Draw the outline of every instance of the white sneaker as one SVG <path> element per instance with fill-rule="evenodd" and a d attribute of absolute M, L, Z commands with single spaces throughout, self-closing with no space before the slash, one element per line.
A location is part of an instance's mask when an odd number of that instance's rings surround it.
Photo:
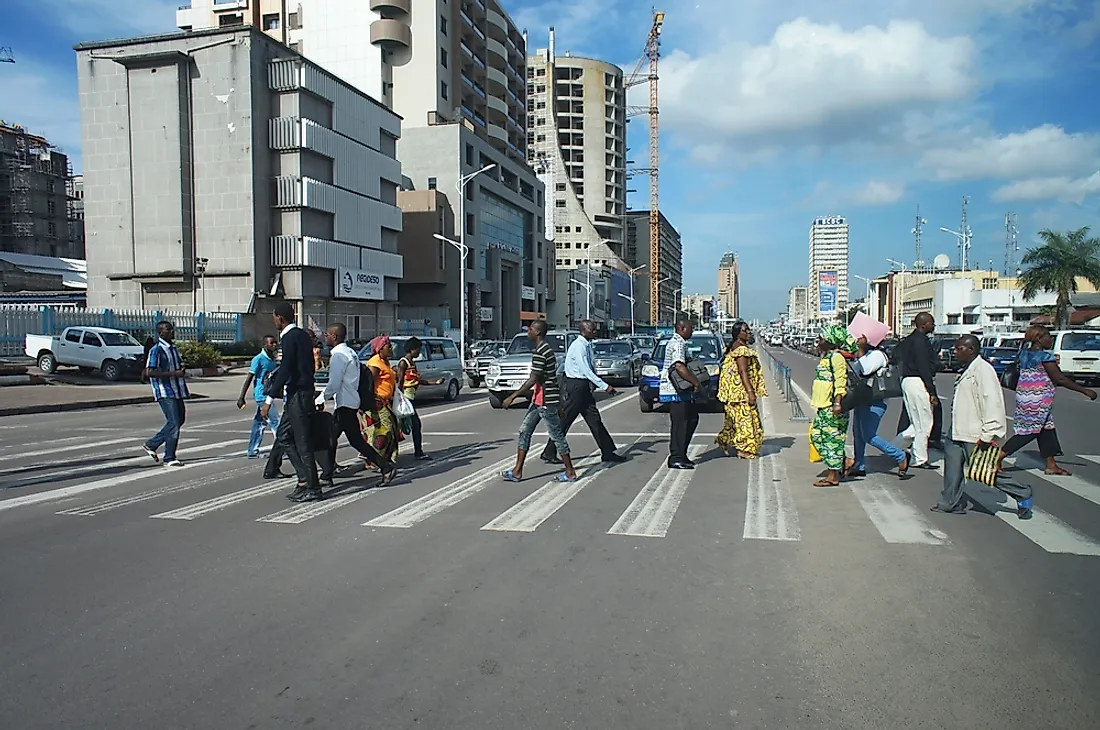
<path fill-rule="evenodd" d="M 143 443 L 142 446 L 143 451 L 155 462 L 160 462 L 160 457 L 155 450 L 147 446 L 147 444 Z"/>
<path fill-rule="evenodd" d="M 165 462 L 164 466 L 169 467 L 180 467 L 184 466 L 183 462 L 177 459 L 173 459 Z"/>

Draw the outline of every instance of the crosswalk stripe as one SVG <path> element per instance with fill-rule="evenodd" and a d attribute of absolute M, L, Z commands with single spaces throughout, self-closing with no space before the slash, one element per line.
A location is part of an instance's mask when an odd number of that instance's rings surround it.
<path fill-rule="evenodd" d="M 122 438 L 118 438 L 95 442 L 89 442 L 67 445 L 60 448 L 56 445 L 62 442 L 57 442 L 49 448 L 26 452 L 21 451 L 5 455 L 6 460 L 18 460 L 48 455 L 56 455 L 60 452 L 80 451 L 131 442 L 136 446 L 140 446 L 140 442 L 129 436 Z"/>
<path fill-rule="evenodd" d="M 251 465 L 212 475 L 190 482 L 165 486 L 128 496 L 105 500 L 91 504 L 59 511 L 55 514 L 61 515 L 84 516 L 94 516 L 101 513 L 156 499 L 163 496 L 201 488 L 241 475 L 256 471 L 256 465 Z"/>
<path fill-rule="evenodd" d="M 662 464 L 639 492 L 633 501 L 606 534 L 646 537 L 665 537 L 695 470 L 671 470 L 666 464 Z M 706 446 L 692 446 L 689 452 L 689 458 L 699 457 L 705 450 Z"/>
<path fill-rule="evenodd" d="M 347 494 L 327 498 L 319 502 L 294 505 L 271 514 L 258 518 L 256 522 L 280 524 L 300 524 L 348 505 L 372 495 L 385 491 L 390 488 L 368 488 L 364 487 Z M 446 458 L 399 472 L 397 479 L 403 481 L 422 472 L 459 459 L 485 448 L 485 443 L 474 443 L 455 451 Z M 363 476 L 380 478 L 379 474 L 365 473 Z"/>
<path fill-rule="evenodd" d="M 885 485 L 878 480 L 886 477 L 879 475 L 871 475 L 864 481 L 852 484 L 851 489 L 877 530 L 886 542 L 894 544 L 920 544 L 940 546 L 951 545 L 947 535 L 935 527 L 914 505 L 903 493 L 899 487 Z"/>
<path fill-rule="evenodd" d="M 1100 464 L 1100 456 L 1094 455 L 1076 455 L 1080 458 L 1087 460 L 1096 464 Z"/>
<path fill-rule="evenodd" d="M 786 467 L 778 454 L 769 454 L 750 460 L 743 538 L 782 541 L 800 541 L 801 535 L 798 514 L 790 488 Z"/>
<path fill-rule="evenodd" d="M 1100 505 L 1100 486 L 1095 485 L 1075 475 L 1045 475 L 1045 464 L 1034 457 L 1027 455 L 1019 455 L 1015 461 L 1017 467 L 1029 474 L 1094 504 Z"/>
<path fill-rule="evenodd" d="M 514 462 L 515 457 L 511 455 L 437 490 L 362 524 L 363 526 L 380 527 L 410 528 L 481 491 L 490 485 L 500 481 L 500 471 Z"/>
<path fill-rule="evenodd" d="M 258 497 L 283 491 L 293 487 L 296 483 L 296 478 L 292 477 L 288 479 L 280 479 L 264 484 L 240 490 L 162 513 L 151 515 L 151 519 L 192 520 L 198 517 L 213 513 Z"/>
<path fill-rule="evenodd" d="M 112 462 L 106 460 L 93 463 L 84 463 L 77 467 L 69 466 L 58 468 L 48 463 L 25 464 L 10 471 L 14 475 L 21 471 L 36 471 L 36 473 L 21 477 L 2 484 L 2 489 L 17 488 L 52 482 L 63 481 L 75 478 L 94 476 L 97 470 L 112 469 L 138 464 L 154 465 L 149 456 L 143 453 L 141 455 Z M 107 452 L 96 455 L 105 459 L 133 452 L 134 448 Z M 180 439 L 180 447 L 200 440 L 198 438 Z"/>
<path fill-rule="evenodd" d="M 607 469 L 601 469 L 602 464 L 598 461 L 586 467 L 575 482 L 569 483 L 551 481 L 533 492 L 481 528 L 489 531 L 532 532 L 567 503 L 589 483 Z M 601 451 L 597 449 L 586 457 L 585 461 L 600 457 Z"/>
<path fill-rule="evenodd" d="M 90 492 L 160 475 L 171 474 L 189 468 L 185 466 L 179 469 L 154 465 L 150 464 L 150 468 L 86 483 L 0 501 L 0 511 L 10 510 L 19 507 L 59 500 Z M 227 448 L 236 444 L 247 443 L 246 438 L 193 447 L 188 450 L 189 454 Z"/>

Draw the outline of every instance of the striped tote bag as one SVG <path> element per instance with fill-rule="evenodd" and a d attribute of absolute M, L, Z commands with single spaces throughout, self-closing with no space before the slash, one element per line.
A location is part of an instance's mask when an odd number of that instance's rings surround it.
<path fill-rule="evenodd" d="M 966 480 L 990 486 L 995 486 L 1001 454 L 1000 446 L 991 445 L 983 447 L 975 447 L 968 460 L 966 470 Z"/>

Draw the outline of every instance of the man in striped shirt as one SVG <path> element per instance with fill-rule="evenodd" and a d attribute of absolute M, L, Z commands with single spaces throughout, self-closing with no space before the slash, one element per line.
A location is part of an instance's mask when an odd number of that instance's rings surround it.
<path fill-rule="evenodd" d="M 184 402 L 190 395 L 185 379 L 185 371 L 179 350 L 174 344 L 174 325 L 166 320 L 157 324 L 158 340 L 149 352 L 146 367 L 146 375 L 149 379 L 154 396 L 161 408 L 166 420 L 164 427 L 155 435 L 143 444 L 143 449 L 156 462 L 161 460 L 157 452 L 161 445 L 165 445 L 164 466 L 179 467 L 183 465 L 176 454 L 181 428 L 185 420 L 186 411 Z"/>

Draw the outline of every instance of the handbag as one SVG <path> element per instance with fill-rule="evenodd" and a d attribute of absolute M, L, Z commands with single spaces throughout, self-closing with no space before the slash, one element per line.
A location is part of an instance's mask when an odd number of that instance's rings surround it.
<path fill-rule="evenodd" d="M 399 419 L 404 418 L 411 418 L 415 413 L 415 408 L 412 401 L 407 398 L 402 391 L 395 389 L 393 403 L 394 413 Z"/>
<path fill-rule="evenodd" d="M 702 387 L 696 396 L 701 399 L 709 399 L 711 395 L 709 386 L 711 377 L 704 362 L 698 359 L 690 359 L 684 364 Z M 680 375 L 677 369 L 673 366 L 669 371 L 670 382 L 677 391 L 683 393 L 692 391 L 693 387 L 691 383 Z"/>
<path fill-rule="evenodd" d="M 892 364 L 888 364 L 886 368 L 881 370 L 872 377 L 870 383 L 873 394 L 873 400 L 878 401 L 902 396 L 901 378 L 897 368 Z"/>
<path fill-rule="evenodd" d="M 1017 359 L 1008 364 L 1002 374 L 1001 378 L 1002 386 L 1013 391 L 1017 390 L 1020 374 L 1020 368 L 1019 359 L 1017 355 Z"/>
<path fill-rule="evenodd" d="M 874 399 L 874 394 L 869 379 L 856 373 L 850 362 L 845 358 L 845 366 L 847 374 L 847 391 L 841 401 L 841 410 L 847 413 L 861 406 L 870 404 Z M 834 361 L 830 358 L 830 364 L 835 367 Z M 835 371 L 834 373 L 834 389 L 835 387 Z"/>
<path fill-rule="evenodd" d="M 967 462 L 965 476 L 968 481 L 982 484 L 991 487 L 995 485 L 1002 452 L 1000 447 L 992 444 L 984 447 L 976 447 L 972 452 Z"/>

